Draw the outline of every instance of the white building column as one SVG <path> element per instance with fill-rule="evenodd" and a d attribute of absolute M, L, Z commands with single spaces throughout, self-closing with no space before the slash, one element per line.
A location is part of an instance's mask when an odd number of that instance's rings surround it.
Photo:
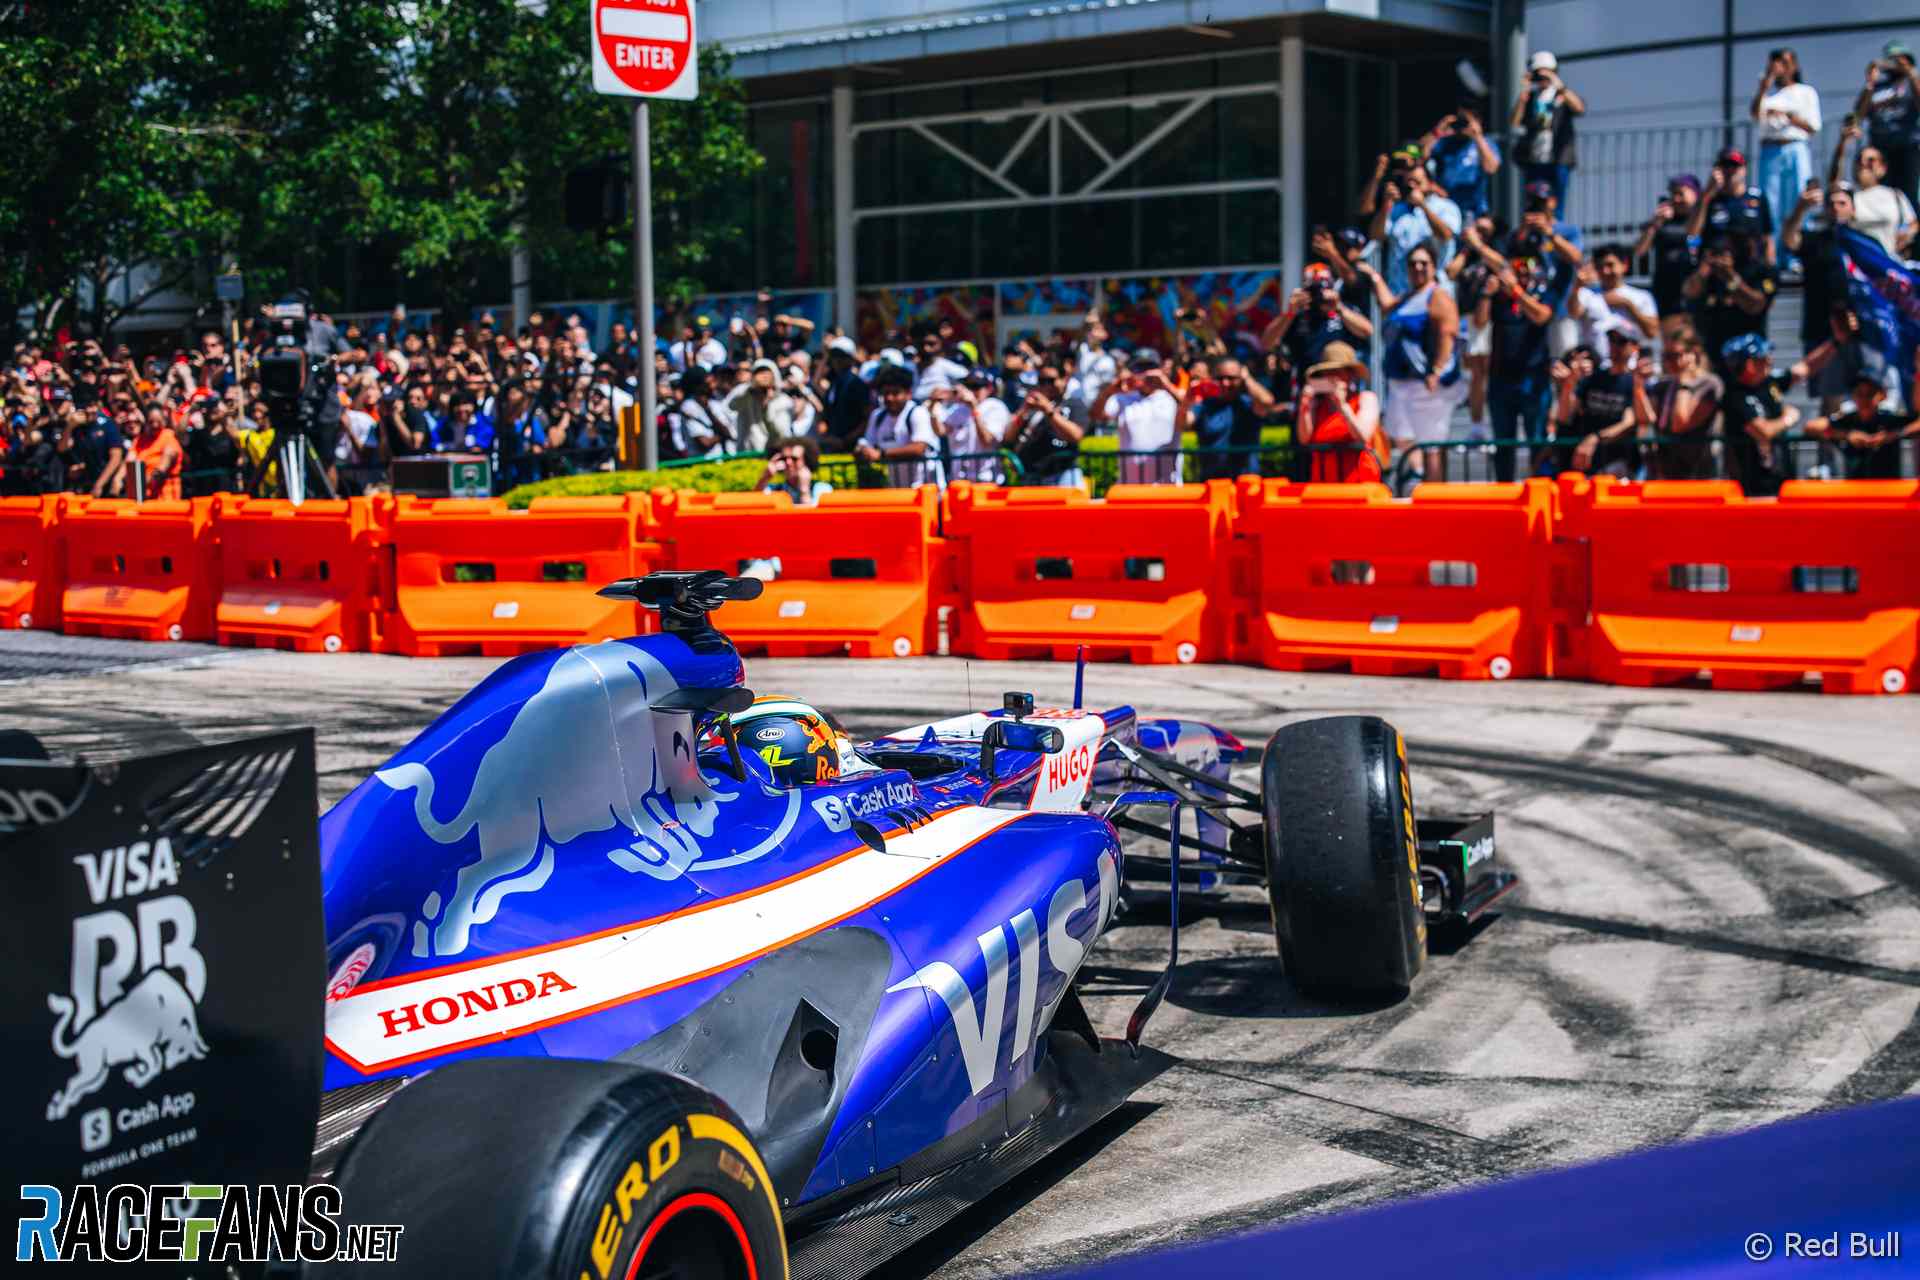
<path fill-rule="evenodd" d="M 1298 34 L 1284 36 L 1280 43 L 1279 75 L 1280 201 L 1280 240 L 1281 298 L 1298 283 L 1304 270 L 1308 240 L 1305 206 L 1306 163 L 1305 123 L 1304 42 Z"/>
<path fill-rule="evenodd" d="M 855 284 L 856 278 L 854 204 L 855 200 L 853 118 L 853 86 L 843 78 L 834 84 L 831 91 L 831 111 L 833 142 L 834 323 L 849 334 L 855 329 Z"/>

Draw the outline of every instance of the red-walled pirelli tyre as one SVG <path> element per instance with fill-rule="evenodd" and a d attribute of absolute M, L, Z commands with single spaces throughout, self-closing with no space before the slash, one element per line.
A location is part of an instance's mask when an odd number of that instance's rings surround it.
<path fill-rule="evenodd" d="M 357 1137 L 338 1171 L 346 1223 L 402 1223 L 397 1263 L 315 1266 L 319 1274 L 513 1280 L 664 1280 L 668 1277 L 714 1277 L 726 1280 L 787 1280 L 787 1264 L 780 1210 L 761 1157 L 730 1108 L 680 1077 L 611 1063 L 575 1060 L 486 1058 L 452 1063 L 399 1090 Z"/>
<path fill-rule="evenodd" d="M 1309 720 L 1281 728 L 1267 743 L 1262 776 L 1266 860 L 1274 928 L 1284 967 L 1299 988 L 1318 994 L 1367 999 L 1404 996 L 1425 961 L 1426 929 L 1419 888 L 1417 835 L 1404 743 L 1397 729 L 1378 717 L 1346 716 Z"/>

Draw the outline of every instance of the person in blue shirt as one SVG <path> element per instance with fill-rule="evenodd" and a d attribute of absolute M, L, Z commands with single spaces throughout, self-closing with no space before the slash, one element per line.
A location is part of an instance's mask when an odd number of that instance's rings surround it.
<path fill-rule="evenodd" d="M 1221 356 L 1211 361 L 1193 361 L 1183 399 L 1187 407 L 1189 424 L 1196 436 L 1200 479 L 1229 478 L 1244 474 L 1259 474 L 1260 424 L 1276 403 L 1273 393 L 1239 360 Z"/>
<path fill-rule="evenodd" d="M 1480 117 L 1471 103 L 1462 103 L 1454 113 L 1442 118 L 1420 141 L 1430 174 L 1468 221 L 1490 212 L 1491 177 L 1500 170 L 1502 161 L 1498 144 L 1487 137 Z"/>

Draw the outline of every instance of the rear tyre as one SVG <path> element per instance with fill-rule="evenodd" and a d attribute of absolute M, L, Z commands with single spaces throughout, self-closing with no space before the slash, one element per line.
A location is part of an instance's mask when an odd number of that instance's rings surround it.
<path fill-rule="evenodd" d="M 682 1078 L 618 1064 L 577 1060 L 492 1058 L 454 1062 L 401 1089 L 359 1134 L 336 1175 L 344 1204 L 343 1222 L 400 1222 L 399 1261 L 452 1277 L 571 1280 L 665 1280 L 669 1277 L 715 1277 L 719 1280 L 786 1280 L 786 1252 L 779 1206 L 763 1162 L 734 1114 L 716 1098 Z M 392 1275 L 391 1263 L 311 1267 L 328 1276 Z"/>
<path fill-rule="evenodd" d="M 1403 740 L 1396 729 L 1378 717 L 1348 716 L 1311 720 L 1281 728 L 1268 741 L 1262 769 L 1265 849 L 1273 924 L 1283 965 L 1298 987 L 1317 994 L 1366 999 L 1395 998 L 1405 995 L 1426 957 L 1426 933 L 1419 886 L 1415 819 Z"/>

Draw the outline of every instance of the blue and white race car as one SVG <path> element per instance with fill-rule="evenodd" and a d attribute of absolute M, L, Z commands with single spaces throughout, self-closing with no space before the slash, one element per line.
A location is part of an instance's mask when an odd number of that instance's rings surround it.
<path fill-rule="evenodd" d="M 349 1212 L 407 1223 L 407 1253 L 460 1276 L 865 1275 L 1107 1114 L 1167 1061 L 1138 1042 L 1173 973 L 1173 957 L 1119 1041 L 1097 1036 L 1076 992 L 1076 974 L 1128 895 L 1128 862 L 1156 870 L 1173 896 L 1235 876 L 1266 882 L 1284 971 L 1300 987 L 1376 998 L 1404 992 L 1422 967 L 1429 923 L 1470 921 L 1513 882 L 1491 859 L 1491 825 L 1417 823 L 1402 740 L 1384 720 L 1347 716 L 1288 725 L 1266 745 L 1257 792 L 1232 780 L 1243 748 L 1222 730 L 1114 709 L 1041 708 L 1013 693 L 1001 707 L 854 743 L 827 711 L 747 690 L 741 658 L 708 615 L 761 584 L 712 572 L 655 574 L 605 589 L 661 610 L 662 634 L 518 658 L 495 671 L 321 819 L 328 966 L 325 1087 L 315 1169 L 336 1174 Z M 1165 843 L 1157 863 L 1122 852 L 1126 828 Z M 1182 809 L 1201 811 L 1196 836 L 1181 837 Z"/>

